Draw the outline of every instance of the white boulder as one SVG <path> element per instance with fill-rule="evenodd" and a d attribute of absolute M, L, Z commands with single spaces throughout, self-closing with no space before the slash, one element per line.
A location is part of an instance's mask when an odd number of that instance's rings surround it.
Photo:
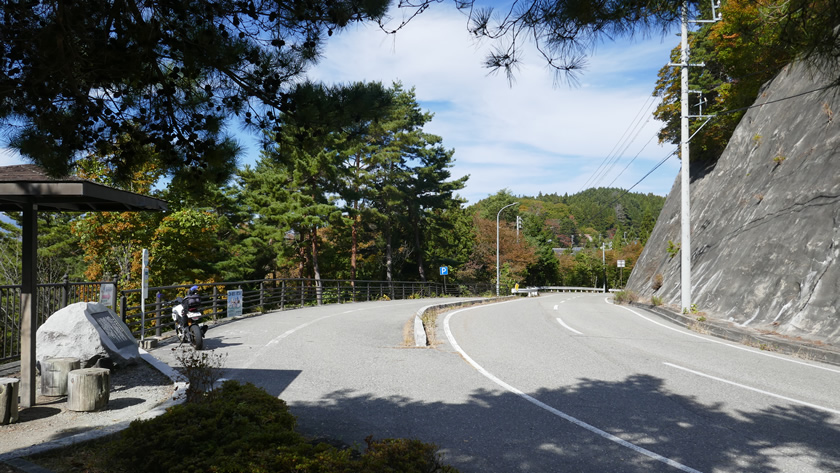
<path fill-rule="evenodd" d="M 95 366 L 107 366 L 113 364 L 120 366 L 133 364 L 140 360 L 140 356 L 137 342 L 124 322 L 109 308 L 97 302 L 79 302 L 70 305 L 54 313 L 38 329 L 36 337 L 36 358 L 40 367 L 41 361 L 48 358 L 67 357 L 79 358 L 83 368 Z"/>

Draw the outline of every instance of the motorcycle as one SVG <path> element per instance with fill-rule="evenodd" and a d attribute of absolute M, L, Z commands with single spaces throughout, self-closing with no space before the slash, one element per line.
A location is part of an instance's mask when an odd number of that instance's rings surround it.
<path fill-rule="evenodd" d="M 208 325 L 200 325 L 200 321 L 204 316 L 200 310 L 190 310 L 184 305 L 184 301 L 182 297 L 178 297 L 172 303 L 172 317 L 175 324 L 176 334 L 182 343 L 188 342 L 197 350 L 203 349 L 204 335 L 208 329 Z M 186 326 L 182 326 L 182 319 L 181 314 L 186 310 Z"/>

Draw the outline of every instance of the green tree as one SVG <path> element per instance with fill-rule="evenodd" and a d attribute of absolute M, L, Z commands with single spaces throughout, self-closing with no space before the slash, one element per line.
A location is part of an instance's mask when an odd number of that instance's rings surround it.
<path fill-rule="evenodd" d="M 834 1 L 774 0 L 728 0 L 720 9 L 722 20 L 690 32 L 691 63 L 704 63 L 704 68 L 689 68 L 689 89 L 703 93 L 690 95 L 692 113 L 699 112 L 700 100 L 703 100 L 703 114 L 715 116 L 711 121 L 693 120 L 689 123 L 693 138 L 689 144 L 691 160 L 708 164 L 716 162 L 748 107 L 754 103 L 762 86 L 795 59 L 804 59 L 815 68 L 835 75 L 834 85 L 840 83 L 838 62 L 834 60 L 840 47 L 840 31 L 835 27 L 840 21 L 840 10 Z M 660 142 L 680 143 L 680 67 L 665 66 L 660 71 L 654 94 L 662 97 L 662 101 L 653 115 L 664 124 L 659 134 Z M 672 62 L 679 62 L 679 47 L 672 51 Z M 707 6 L 701 3 L 701 15 L 710 18 Z M 702 133 L 694 133 L 702 128 Z"/>
<path fill-rule="evenodd" d="M 199 0 L 94 0 L 70 3 L 54 0 L 39 2 L 5 2 L 0 22 L 3 53 L 0 62 L 0 127 L 10 135 L 10 145 L 54 175 L 68 175 L 79 153 L 92 154 L 113 166 L 114 180 L 127 183 L 142 164 L 151 160 L 164 172 L 193 177 L 188 183 L 207 179 L 221 185 L 232 173 L 237 148 L 224 129 L 230 117 L 262 130 L 278 126 L 284 114 L 300 106 L 291 84 L 317 57 L 325 38 L 353 23 L 381 18 L 390 3 L 385 0 L 318 0 L 303 2 L 236 0 L 207 1 Z M 152 143 L 157 153 L 150 155 L 143 148 Z"/>
<path fill-rule="evenodd" d="M 81 249 L 78 239 L 71 230 L 74 220 L 79 216 L 72 213 L 41 212 L 37 213 L 38 223 L 37 274 L 39 283 L 59 282 L 65 274 L 72 280 L 80 280 L 84 278 L 84 268 Z M 0 285 L 19 285 L 22 277 L 21 271 L 22 251 L 21 233 L 22 215 L 18 212 L 12 212 L 0 217 Z"/>

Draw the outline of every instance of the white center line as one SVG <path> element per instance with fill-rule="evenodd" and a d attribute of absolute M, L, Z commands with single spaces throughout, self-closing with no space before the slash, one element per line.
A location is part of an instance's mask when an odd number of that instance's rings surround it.
<path fill-rule="evenodd" d="M 583 335 L 584 334 L 572 328 L 565 323 L 558 317 L 557 319 L 556 317 L 557 322 L 559 323 L 568 330 L 574 333 L 579 335 Z"/>
<path fill-rule="evenodd" d="M 688 473 L 700 473 L 699 471 L 627 441 L 582 421 L 544 403 L 506 383 L 486 370 L 465 353 L 456 341 L 451 331 L 449 322 L 452 316 L 461 312 L 475 309 L 480 307 L 472 307 L 451 312 L 444 318 L 444 328 L 447 338 L 454 349 L 472 366 L 485 377 L 502 388 L 563 419 L 603 438 L 651 458 Z"/>
<path fill-rule="evenodd" d="M 809 407 L 838 415 L 840 415 L 840 411 L 814 404 L 762 390 L 724 379 L 693 370 L 667 362 L 664 362 L 665 365 L 691 373 L 703 377 L 707 378 L 755 392 Z"/>

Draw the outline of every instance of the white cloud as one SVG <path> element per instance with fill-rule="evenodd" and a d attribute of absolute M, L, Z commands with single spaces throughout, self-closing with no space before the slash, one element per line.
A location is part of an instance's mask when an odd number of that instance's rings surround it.
<path fill-rule="evenodd" d="M 630 136 L 636 136 L 613 168 L 597 185 L 607 186 L 638 152 L 636 160 L 612 185 L 629 188 L 671 151 L 655 143 L 645 145 L 657 132 L 660 124 L 649 118 L 653 103 L 650 97 L 659 68 L 669 60 L 668 55 L 673 45 L 659 37 L 600 46 L 588 62 L 589 67 L 580 76 L 580 87 L 572 88 L 565 84 L 555 84 L 554 77 L 535 50 L 528 51 L 511 87 L 504 75 L 492 75 L 481 66 L 489 47 L 475 43 L 467 32 L 465 17 L 449 5 L 436 5 L 413 20 L 395 35 L 387 35 L 372 24 L 354 28 L 330 39 L 322 62 L 309 73 L 311 78 L 329 83 L 345 83 L 355 81 L 380 81 L 387 85 L 398 80 L 406 87 L 414 87 L 421 106 L 436 115 L 425 129 L 444 138 L 444 145 L 455 150 L 454 176 L 471 175 L 462 195 L 472 203 L 507 187 L 515 194 L 576 193 L 581 188 L 644 110 L 641 131 L 634 127 Z M 667 194 L 680 164 L 673 158 L 643 181 L 634 191 Z"/>
<path fill-rule="evenodd" d="M 0 166 L 7 166 L 12 165 L 27 164 L 20 155 L 16 151 L 9 148 L 0 148 Z"/>

